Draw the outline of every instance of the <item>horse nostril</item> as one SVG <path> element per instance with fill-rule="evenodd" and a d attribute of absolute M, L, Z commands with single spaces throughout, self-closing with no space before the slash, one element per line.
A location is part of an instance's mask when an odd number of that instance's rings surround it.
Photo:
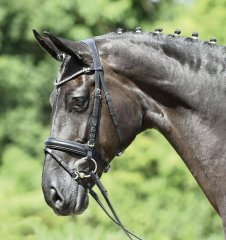
<path fill-rule="evenodd" d="M 64 199 L 59 193 L 56 189 L 57 188 L 51 187 L 50 190 L 50 197 L 51 201 L 53 204 L 55 208 L 60 208 L 62 207 L 64 203 Z"/>

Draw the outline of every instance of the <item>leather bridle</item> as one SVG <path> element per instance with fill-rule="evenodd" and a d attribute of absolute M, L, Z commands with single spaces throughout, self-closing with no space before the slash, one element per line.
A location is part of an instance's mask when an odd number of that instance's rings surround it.
<path fill-rule="evenodd" d="M 102 168 L 106 172 L 110 169 L 109 163 L 102 159 L 100 154 L 96 147 L 96 138 L 99 127 L 100 119 L 101 102 L 101 98 L 102 94 L 104 95 L 111 117 L 113 123 L 117 134 L 120 146 L 120 150 L 118 154 L 123 151 L 120 132 L 118 126 L 118 118 L 112 102 L 110 94 L 106 83 L 104 78 L 104 74 L 99 55 L 95 44 L 95 40 L 91 39 L 88 39 L 81 42 L 90 48 L 92 52 L 93 58 L 93 67 L 84 68 L 77 72 L 62 80 L 55 83 L 56 88 L 60 88 L 64 84 L 69 81 L 74 79 L 80 75 L 85 74 L 95 74 L 95 81 L 94 98 L 93 107 L 90 124 L 90 128 L 88 141 L 87 145 L 76 141 L 64 141 L 51 137 L 49 137 L 45 143 L 45 147 L 44 150 L 45 154 L 49 154 L 75 181 L 80 181 L 81 183 L 83 179 L 91 179 L 96 184 L 103 196 L 107 204 L 111 211 L 113 216 L 108 212 L 105 207 L 100 201 L 97 194 L 88 186 L 88 190 L 92 197 L 96 200 L 99 205 L 104 211 L 125 233 L 130 240 L 133 236 L 141 240 L 141 238 L 137 236 L 125 228 L 118 217 L 108 197 L 107 192 L 100 181 L 97 171 L 98 171 L 98 166 L 102 166 Z M 83 170 L 75 169 L 70 168 L 61 158 L 55 151 L 58 151 L 75 154 L 81 156 L 83 161 L 84 160 L 88 162 L 94 167 L 88 172 Z"/>

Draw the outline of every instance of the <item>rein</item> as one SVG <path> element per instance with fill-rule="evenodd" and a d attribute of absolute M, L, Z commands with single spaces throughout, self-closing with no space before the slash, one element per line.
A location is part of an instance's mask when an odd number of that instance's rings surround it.
<path fill-rule="evenodd" d="M 105 81 L 104 76 L 103 69 L 101 64 L 100 59 L 95 43 L 94 39 L 87 39 L 81 42 L 86 45 L 91 49 L 93 56 L 93 67 L 85 68 L 58 82 L 55 82 L 55 86 L 58 87 L 69 81 L 82 74 L 93 73 L 95 74 L 95 83 L 94 98 L 93 109 L 91 117 L 91 124 L 89 134 L 89 139 L 87 144 L 83 144 L 78 142 L 68 141 L 64 141 L 49 137 L 45 143 L 45 147 L 44 150 L 45 154 L 49 154 L 75 181 L 79 182 L 86 178 L 90 178 L 96 184 L 104 198 L 111 212 L 111 213 L 107 210 L 100 200 L 97 194 L 92 190 L 90 186 L 88 187 L 88 191 L 102 209 L 110 219 L 122 229 L 128 238 L 132 240 L 132 236 L 140 240 L 143 240 L 134 234 L 130 231 L 126 229 L 120 220 L 110 201 L 106 190 L 100 180 L 97 173 L 98 165 L 102 166 L 106 173 L 110 168 L 109 163 L 102 159 L 101 155 L 95 147 L 96 139 L 97 132 L 99 127 L 101 104 L 101 91 L 105 97 L 106 102 L 117 134 L 120 146 L 122 152 L 122 144 L 120 132 L 118 126 L 118 122 L 117 115 L 114 108 L 108 88 Z M 82 171 L 78 169 L 72 169 L 57 155 L 55 151 L 59 151 L 77 154 L 83 157 L 81 160 L 85 160 L 90 162 L 93 166 L 93 170 L 88 171 Z"/>

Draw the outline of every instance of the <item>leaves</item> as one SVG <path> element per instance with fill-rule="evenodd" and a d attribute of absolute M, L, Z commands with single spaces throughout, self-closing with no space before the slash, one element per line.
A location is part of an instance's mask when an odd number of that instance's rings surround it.
<path fill-rule="evenodd" d="M 49 134 L 49 128 L 51 111 L 49 105 L 48 100 L 59 64 L 41 50 L 35 41 L 32 32 L 33 27 L 39 31 L 47 30 L 63 37 L 78 40 L 113 31 L 119 26 L 130 30 L 140 25 L 145 31 L 153 31 L 155 27 L 162 26 L 166 32 L 170 33 L 177 28 L 181 28 L 183 36 L 190 35 L 192 31 L 199 31 L 202 39 L 208 39 L 213 36 L 218 37 L 221 44 L 226 42 L 223 26 L 225 21 L 225 1 L 219 0 L 181 1 L 177 0 L 153 1 L 145 0 L 141 1 L 135 0 L 57 0 L 53 1 L 49 0 L 1 0 L 0 5 L 0 145 L 0 186 L 1 190 L 0 199 L 1 208 L 0 213 L 0 239 L 37 239 L 41 240 L 74 239 L 88 239 L 99 240 L 124 239 L 123 233 L 111 223 L 91 199 L 89 208 L 82 216 L 58 218 L 45 203 L 41 190 L 41 176 L 43 156 L 42 150 L 43 142 Z M 123 157 L 114 159 L 111 172 L 103 177 L 103 181 L 108 190 L 111 199 L 119 214 L 126 226 L 146 239 L 166 240 L 170 239 L 179 240 L 214 240 L 223 239 L 223 232 L 220 219 L 210 205 L 182 161 L 165 139 L 155 131 L 149 131 L 141 134 L 125 152 Z"/>

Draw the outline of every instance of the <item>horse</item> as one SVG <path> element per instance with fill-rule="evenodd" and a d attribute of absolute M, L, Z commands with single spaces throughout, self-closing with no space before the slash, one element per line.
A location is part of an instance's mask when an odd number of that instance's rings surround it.
<path fill-rule="evenodd" d="M 176 30 L 173 34 L 163 34 L 161 28 L 151 32 L 144 32 L 138 27 L 135 31 L 123 32 L 121 28 L 114 32 L 79 42 L 59 37 L 47 32 L 41 35 L 34 30 L 35 37 L 42 48 L 61 64 L 55 83 L 55 87 L 50 97 L 50 103 L 52 107 L 52 121 L 51 136 L 46 142 L 46 154 L 42 177 L 42 187 L 45 199 L 48 205 L 59 215 L 77 215 L 82 213 L 88 208 L 88 192 L 92 191 L 92 187 L 97 184 L 104 193 L 104 189 L 99 180 L 103 172 L 107 171 L 113 158 L 123 152 L 133 141 L 137 134 L 152 128 L 156 129 L 166 138 L 182 159 L 194 177 L 209 201 L 222 220 L 226 240 L 226 153 L 225 149 L 226 137 L 226 47 L 216 44 L 216 38 L 210 41 L 200 41 L 195 33 L 190 37 L 180 37 L 180 30 Z"/>

